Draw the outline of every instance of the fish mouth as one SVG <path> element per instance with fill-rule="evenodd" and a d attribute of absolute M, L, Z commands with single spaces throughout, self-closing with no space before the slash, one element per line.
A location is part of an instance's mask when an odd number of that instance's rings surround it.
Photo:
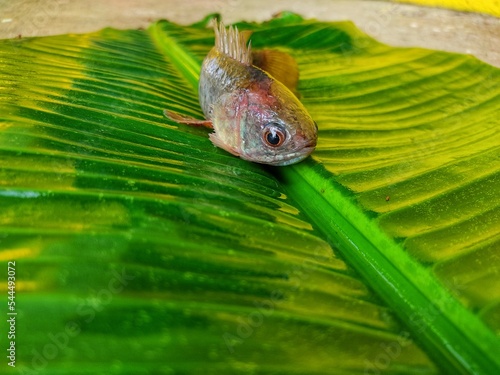
<path fill-rule="evenodd" d="M 284 155 L 280 155 L 280 158 L 273 160 L 265 162 L 265 164 L 276 166 L 285 166 L 297 163 L 303 160 L 309 156 L 314 150 L 316 146 L 316 142 L 311 142 L 312 146 L 307 146 L 302 148 L 298 151 Z"/>
<path fill-rule="evenodd" d="M 305 149 L 310 149 L 314 150 L 317 144 L 317 139 L 313 139 L 311 140 L 303 146 L 302 150 Z"/>

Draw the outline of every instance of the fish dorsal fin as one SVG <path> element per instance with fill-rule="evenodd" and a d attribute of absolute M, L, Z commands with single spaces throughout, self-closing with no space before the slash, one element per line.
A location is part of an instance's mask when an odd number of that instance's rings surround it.
<path fill-rule="evenodd" d="M 287 53 L 281 51 L 268 49 L 252 52 L 250 42 L 247 43 L 252 33 L 250 30 L 244 30 L 240 32 L 236 27 L 230 26 L 226 29 L 223 22 L 218 23 L 214 18 L 215 46 L 218 51 L 237 61 L 249 66 L 254 65 L 270 74 L 274 78 L 279 81 L 291 91 L 298 96 L 297 87 L 299 76 L 298 66 L 294 58 Z"/>
<path fill-rule="evenodd" d="M 252 64 L 267 72 L 274 78 L 279 81 L 297 96 L 297 87 L 299 76 L 299 71 L 298 66 L 294 58 L 290 55 L 288 53 L 276 50 L 267 49 L 253 52 L 252 60 Z"/>
<path fill-rule="evenodd" d="M 215 46 L 218 51 L 246 65 L 252 65 L 252 56 L 250 43 L 247 47 L 245 35 L 239 32 L 237 28 L 232 26 L 226 29 L 222 22 L 218 23 L 214 19 Z"/>

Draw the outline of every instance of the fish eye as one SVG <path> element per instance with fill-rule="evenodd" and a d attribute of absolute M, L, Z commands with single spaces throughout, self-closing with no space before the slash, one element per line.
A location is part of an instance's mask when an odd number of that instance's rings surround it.
<path fill-rule="evenodd" d="M 269 124 L 265 129 L 263 133 L 263 138 L 265 143 L 269 146 L 274 147 L 278 147 L 282 145 L 284 143 L 285 139 L 285 133 L 279 129 L 276 125 L 272 124 Z"/>

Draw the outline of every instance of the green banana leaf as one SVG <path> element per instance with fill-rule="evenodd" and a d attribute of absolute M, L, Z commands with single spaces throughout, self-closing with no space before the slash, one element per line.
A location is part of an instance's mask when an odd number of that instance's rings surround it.
<path fill-rule="evenodd" d="M 18 374 L 409 374 L 465 373 L 490 374 L 500 373 L 500 205 L 499 152 L 500 70 L 469 56 L 412 48 L 391 48 L 368 37 L 349 22 L 324 23 L 287 13 L 262 24 L 240 23 L 239 28 L 253 30 L 252 47 L 280 49 L 291 54 L 300 65 L 300 97 L 319 126 L 319 144 L 314 154 L 301 164 L 274 169 L 240 160 L 211 145 L 207 130 L 173 123 L 162 115 L 165 108 L 202 119 L 197 97 L 197 81 L 201 62 L 213 43 L 213 31 L 206 26 L 211 16 L 189 27 L 161 20 L 145 30 L 102 30 L 97 33 L 0 41 L 0 255 L 2 262 L 4 329 L 0 342 L 7 354 L 0 372 Z"/>

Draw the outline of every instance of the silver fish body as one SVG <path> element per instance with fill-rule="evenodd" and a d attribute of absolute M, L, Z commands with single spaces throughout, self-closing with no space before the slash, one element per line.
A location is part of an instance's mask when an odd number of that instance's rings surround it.
<path fill-rule="evenodd" d="M 214 24 L 216 39 L 215 46 L 206 57 L 202 65 L 199 83 L 199 98 L 201 107 L 207 119 L 212 122 L 214 133 L 210 134 L 211 141 L 217 146 L 246 160 L 273 165 L 289 165 L 300 161 L 307 157 L 315 148 L 317 139 L 317 127 L 310 115 L 295 95 L 284 85 L 267 72 L 252 64 L 252 54 L 243 37 L 236 28 L 225 29 L 223 25 Z"/>

